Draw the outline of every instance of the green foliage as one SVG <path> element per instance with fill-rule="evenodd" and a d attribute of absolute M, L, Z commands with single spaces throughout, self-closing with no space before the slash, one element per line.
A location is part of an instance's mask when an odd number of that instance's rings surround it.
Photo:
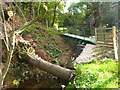
<path fill-rule="evenodd" d="M 29 13 L 29 2 L 22 2 L 21 5 L 21 9 L 25 17 L 29 18 L 30 14 Z M 20 7 L 19 6 L 19 8 L 20 8 Z"/>
<path fill-rule="evenodd" d="M 120 49 L 118 49 L 118 60 L 120 60 Z M 120 45 L 120 32 L 118 35 L 119 41 L 118 40 L 118 45 Z M 119 74 L 118 78 L 119 76 L 119 88 L 120 86 L 120 74 Z M 120 72 L 120 68 L 119 67 L 119 72 Z M 120 61 L 119 64 L 120 66 Z"/>
<path fill-rule="evenodd" d="M 53 28 L 49 27 L 48 30 L 49 33 L 55 35 L 60 34 L 60 32 L 56 29 L 52 27 Z"/>
<path fill-rule="evenodd" d="M 75 89 L 76 88 L 118 88 L 118 63 L 110 60 L 106 60 L 102 62 L 99 61 L 95 61 L 91 63 L 88 64 L 76 65 L 76 75 L 73 81 L 69 83 L 69 86 L 68 84 L 67 89 L 69 90 L 70 87 Z"/>
<path fill-rule="evenodd" d="M 72 3 L 68 9 L 70 11 L 64 14 L 64 21 L 63 23 L 65 27 L 70 27 L 70 26 L 74 28 L 74 30 L 78 29 L 85 33 L 85 35 L 89 36 L 90 34 L 94 34 L 94 27 L 104 26 L 109 27 L 113 27 L 111 26 L 115 25 L 113 26 L 118 25 L 118 20 L 119 22 L 118 15 L 118 6 L 117 2 L 100 2 L 102 3 L 98 2 L 81 2 L 77 3 Z M 84 29 L 85 28 L 87 29 Z"/>
<path fill-rule="evenodd" d="M 51 62 L 55 62 L 58 66 L 59 65 L 61 64 L 61 60 L 57 58 L 56 58 Z"/>
<path fill-rule="evenodd" d="M 84 33 L 81 29 L 76 29 L 73 27 L 68 27 L 68 33 L 76 35 L 82 35 L 83 37 Z"/>
<path fill-rule="evenodd" d="M 68 32 L 68 29 L 64 27 L 59 27 L 58 30 L 60 33 L 64 33 Z"/>
<path fill-rule="evenodd" d="M 15 86 L 19 85 L 20 81 L 29 80 L 32 76 L 32 72 L 31 72 L 29 67 L 28 64 L 24 63 L 19 63 L 17 60 L 16 63 L 12 63 L 11 66 L 11 71 L 12 69 L 11 75 L 14 75 L 12 76 L 16 78 L 13 80 L 13 85 L 17 85 Z"/>
<path fill-rule="evenodd" d="M 18 87 L 20 83 L 20 79 L 16 80 L 17 79 L 13 80 L 13 86 L 14 84 L 17 88 Z"/>
<path fill-rule="evenodd" d="M 39 2 L 41 3 L 35 2 L 33 3 L 34 5 L 33 9 L 34 7 L 34 13 L 35 17 L 39 15 L 40 16 L 40 20 L 45 21 L 47 20 L 48 22 L 48 26 L 50 26 L 50 28 L 53 21 L 54 15 L 54 10 L 56 13 L 55 19 L 55 23 L 56 23 L 61 26 L 63 25 L 63 11 L 65 3 L 65 0 L 60 1 L 60 4 L 59 1 L 60 0 L 53 2 Z M 22 2 L 20 7 L 25 17 L 29 18 L 30 16 L 30 2 Z M 57 5 L 57 8 L 54 7 Z"/>
<path fill-rule="evenodd" d="M 44 47 L 47 51 L 48 54 L 52 57 L 56 58 L 62 55 L 62 51 L 61 53 L 59 49 L 55 44 L 51 44 L 47 46 L 46 44 Z"/>
<path fill-rule="evenodd" d="M 63 23 L 63 14 L 62 14 L 64 7 L 64 1 L 61 1 L 58 6 L 57 8 L 58 9 L 54 8 L 58 3 L 59 2 L 42 2 L 40 5 L 40 12 L 41 18 L 44 22 L 45 21 L 47 20 L 48 22 L 48 26 L 51 27 L 53 20 L 54 16 L 54 10 L 57 10 L 55 12 L 56 12 L 55 21 L 55 23 L 59 24 L 57 25 L 62 25 Z M 37 7 L 38 9 L 38 6 Z"/>
<path fill-rule="evenodd" d="M 32 24 L 32 25 L 28 27 L 28 28 L 23 31 L 24 34 L 28 34 L 37 29 L 39 29 L 39 26 L 36 24 Z"/>
<path fill-rule="evenodd" d="M 37 39 L 38 41 L 41 36 L 40 31 L 39 33 L 40 26 L 39 28 L 38 24 L 32 24 L 32 25 L 25 29 L 23 32 L 24 36 L 26 34 L 32 34 L 33 32 L 33 38 Z"/>
<path fill-rule="evenodd" d="M 91 7 L 89 7 L 90 5 L 90 4 L 86 2 L 87 3 L 83 2 L 79 2 L 81 3 L 78 3 L 74 4 L 76 3 L 70 4 L 72 5 L 68 8 L 69 12 L 70 13 L 67 13 L 65 17 L 65 21 L 64 24 L 67 25 L 72 26 L 73 25 L 77 26 L 75 25 L 79 25 L 80 28 L 80 25 L 85 23 L 86 21 L 86 13 L 87 15 L 90 11 L 90 9 L 87 9 Z"/>
<path fill-rule="evenodd" d="M 119 20 L 118 15 L 118 3 L 116 2 L 102 2 L 101 5 L 101 9 L 103 13 L 101 14 L 103 19 L 102 20 L 102 24 L 108 26 L 108 27 L 112 27 L 112 26 L 117 24 Z"/>
<path fill-rule="evenodd" d="M 88 32 L 90 30 L 89 25 L 86 23 L 88 23 L 87 19 L 87 15 L 91 13 L 90 12 L 92 8 L 91 9 L 91 4 L 88 2 L 78 2 L 80 3 L 76 3 L 70 4 L 72 5 L 68 8 L 69 12 L 65 13 L 64 18 L 64 22 L 63 22 L 65 27 L 71 27 L 69 28 L 68 28 L 68 32 L 71 33 L 77 33 L 77 35 L 82 35 L 87 34 L 85 35 L 89 34 L 85 32 Z M 84 29 L 85 28 L 87 29 Z"/>

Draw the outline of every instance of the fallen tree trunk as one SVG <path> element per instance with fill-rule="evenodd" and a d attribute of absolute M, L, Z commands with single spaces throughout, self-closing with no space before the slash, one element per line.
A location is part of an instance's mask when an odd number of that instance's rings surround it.
<path fill-rule="evenodd" d="M 48 72 L 49 73 L 60 78 L 60 79 L 69 80 L 70 80 L 70 79 L 73 75 L 75 72 L 76 71 L 68 69 L 61 67 L 61 66 L 50 63 L 44 60 L 40 57 L 36 56 L 38 55 L 34 56 L 34 57 L 26 53 L 27 54 L 22 54 L 22 58 L 26 60 L 28 62 L 34 66 L 38 67 L 39 68 L 44 71 Z"/>

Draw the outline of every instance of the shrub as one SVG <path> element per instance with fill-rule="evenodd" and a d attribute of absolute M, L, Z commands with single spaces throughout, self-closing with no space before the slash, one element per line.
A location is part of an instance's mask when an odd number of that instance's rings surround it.
<path fill-rule="evenodd" d="M 76 70 L 76 74 L 74 79 L 72 80 L 74 81 L 69 82 L 68 87 L 67 85 L 67 90 L 72 89 L 72 90 L 76 88 L 118 88 L 118 62 L 113 61 L 109 60 L 104 60 L 106 61 L 98 61 L 87 64 L 77 65 L 75 66 Z"/>

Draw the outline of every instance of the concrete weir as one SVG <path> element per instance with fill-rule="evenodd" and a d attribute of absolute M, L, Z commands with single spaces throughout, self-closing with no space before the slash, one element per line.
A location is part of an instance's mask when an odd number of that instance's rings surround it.
<path fill-rule="evenodd" d="M 92 58 L 92 54 L 96 46 L 97 45 L 87 44 L 86 45 L 81 54 L 75 59 L 74 63 L 80 64 L 85 63 L 86 63 L 90 62 Z"/>

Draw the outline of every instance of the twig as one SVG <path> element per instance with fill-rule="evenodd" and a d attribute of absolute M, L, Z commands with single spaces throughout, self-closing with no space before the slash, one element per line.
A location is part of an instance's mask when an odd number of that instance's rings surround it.
<path fill-rule="evenodd" d="M 23 32 L 25 28 L 26 28 L 38 20 L 39 17 L 32 19 L 31 21 L 27 22 L 21 27 L 17 30 L 14 32 L 17 34 L 19 34 Z"/>
<path fill-rule="evenodd" d="M 22 15 L 25 21 L 26 23 L 27 21 L 22 11 L 16 3 L 17 2 L 14 2 L 17 8 L 18 8 Z"/>
<path fill-rule="evenodd" d="M 3 39 L 6 46 L 7 48 L 7 53 L 8 55 L 7 55 L 7 63 L 6 63 L 7 64 L 3 74 L 4 73 L 2 79 L 1 85 L 3 85 L 5 78 L 7 74 L 12 60 L 13 52 L 14 52 L 15 44 L 16 43 L 15 40 L 16 40 L 16 35 L 21 33 L 23 30 L 35 22 L 35 21 L 37 21 L 39 17 L 35 18 L 35 19 L 33 19 L 31 21 L 27 22 L 20 28 L 18 30 L 15 31 L 12 30 L 12 32 L 10 33 L 11 35 L 10 35 L 10 39 L 13 39 L 11 40 L 10 41 L 8 40 L 7 30 L 6 31 L 5 18 L 4 18 L 4 14 L 3 11 L 2 12 L 3 13 L 3 20 L 4 20 L 3 25 L 4 26 L 4 30 L 5 30 L 5 39 Z M 3 10 L 2 5 L 1 5 L 2 10 Z M 7 39 L 5 40 L 5 39 Z M 10 44 L 9 43 L 10 42 Z M 14 24 L 14 23 L 13 23 Z"/>
<path fill-rule="evenodd" d="M 7 32 L 6 28 L 5 17 L 4 18 L 5 15 L 4 14 L 2 4 L 1 6 L 3 18 L 3 26 L 5 31 L 4 34 L 5 32 L 5 37 L 6 41 L 4 40 L 6 46 L 8 51 L 9 51 L 9 42 Z"/>
<path fill-rule="evenodd" d="M 38 0 L 39 4 L 38 9 L 38 15 L 41 13 L 39 13 L 41 2 L 41 0 Z"/>
<path fill-rule="evenodd" d="M 13 36 L 13 40 L 12 44 L 13 44 L 11 47 L 9 53 L 8 51 L 7 62 L 8 63 L 4 74 L 3 73 L 3 78 L 1 86 L 2 84 L 3 86 L 4 81 L 10 67 L 10 66 L 12 59 L 13 54 L 15 46 L 15 40 L 16 36 L 14 32 Z M 11 36 L 11 38 L 12 38 L 12 37 Z"/>

